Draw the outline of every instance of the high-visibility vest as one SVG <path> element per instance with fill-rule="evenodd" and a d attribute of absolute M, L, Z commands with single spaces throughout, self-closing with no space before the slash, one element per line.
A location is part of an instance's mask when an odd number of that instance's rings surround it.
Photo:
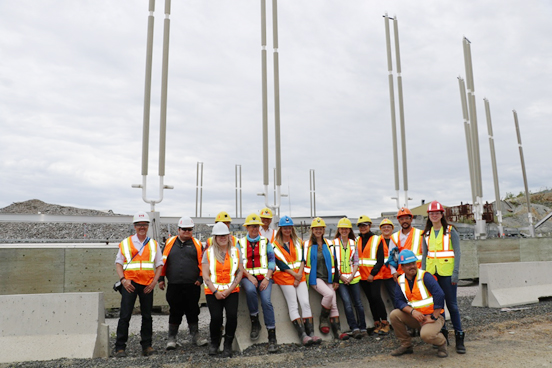
<path fill-rule="evenodd" d="M 390 270 L 389 267 L 384 264 L 383 264 L 380 270 L 376 276 L 374 276 L 374 280 L 381 279 L 387 279 L 392 278 L 392 275 Z M 388 246 L 383 236 L 380 236 L 380 241 L 379 246 L 383 247 L 384 256 L 384 260 L 388 259 L 389 253 Z M 376 255 L 377 253 L 377 247 L 376 249 Z"/>
<path fill-rule="evenodd" d="M 211 247 L 206 250 L 206 256 L 209 264 L 210 278 L 213 284 L 218 291 L 228 290 L 234 281 L 239 268 L 239 250 L 235 247 L 230 247 L 226 254 L 224 263 L 219 262 L 214 254 L 214 248 Z M 205 294 L 211 294 L 213 293 L 207 285 L 204 285 Z M 232 293 L 239 292 L 239 283 L 232 291 Z"/>
<path fill-rule="evenodd" d="M 405 249 L 409 249 L 417 256 L 418 260 L 417 265 L 419 270 L 421 269 L 422 259 L 422 243 L 423 231 L 419 229 L 412 228 L 405 242 L 405 244 L 401 244 L 401 230 L 392 234 L 391 238 L 393 242 L 398 246 L 399 252 Z M 401 265 L 398 265 L 397 272 L 402 275 L 404 272 L 402 269 Z"/>
<path fill-rule="evenodd" d="M 302 245 L 300 241 L 290 242 L 289 253 L 284 247 L 276 241 L 273 243 L 274 249 L 275 257 L 286 264 L 291 269 L 295 272 L 298 272 L 301 266 L 303 254 Z M 276 270 L 273 275 L 274 282 L 279 285 L 294 285 L 295 277 L 282 270 Z M 300 282 L 305 281 L 304 271 Z"/>
<path fill-rule="evenodd" d="M 176 241 L 177 235 L 168 239 L 166 243 L 165 247 L 163 251 L 163 268 L 160 276 L 165 276 L 166 274 L 167 259 L 172 248 Z M 202 277 L 202 259 L 203 251 L 201 242 L 195 238 L 192 238 L 192 240 L 196 249 L 199 272 L 199 276 Z"/>
<path fill-rule="evenodd" d="M 249 257 L 248 252 L 249 249 L 253 250 L 248 246 L 249 244 L 247 236 L 239 239 L 239 244 L 241 248 L 242 254 L 242 260 L 245 270 L 250 274 L 254 276 L 258 276 L 260 275 L 265 276 L 268 271 L 268 261 L 267 248 L 268 240 L 264 237 L 261 236 L 254 251 L 252 255 L 253 259 L 252 261 Z M 254 267 L 253 264 L 253 260 L 258 260 L 260 261 L 260 266 Z"/>
<path fill-rule="evenodd" d="M 205 249 L 209 248 L 212 244 L 213 242 L 213 237 L 209 237 L 206 242 Z M 231 239 L 231 245 L 236 246 L 237 246 L 238 242 L 238 239 L 234 236 L 232 234 Z"/>
<path fill-rule="evenodd" d="M 402 292 L 408 302 L 408 305 L 425 315 L 433 314 L 434 306 L 432 294 L 426 288 L 423 278 L 426 271 L 418 269 L 415 282 L 411 291 L 409 284 L 406 280 L 406 276 L 404 274 L 398 277 L 398 282 Z"/>
<path fill-rule="evenodd" d="M 155 275 L 155 259 L 157 248 L 157 242 L 152 239 L 145 245 L 142 254 L 137 254 L 139 251 L 134 246 L 130 236 L 122 241 L 119 245 L 120 250 L 125 259 L 125 263 L 123 267 L 125 279 L 131 280 L 141 285 L 148 285 L 152 282 Z"/>
<path fill-rule="evenodd" d="M 438 273 L 441 276 L 452 276 L 454 269 L 454 262 L 455 262 L 451 236 L 452 227 L 450 224 L 447 228 L 447 235 L 444 234 L 444 230 L 442 227 L 438 237 L 435 236 L 434 228 L 432 227 L 429 235 L 424 236 L 428 247 L 428 251 L 426 259 L 426 270 L 432 274 Z"/>
<path fill-rule="evenodd" d="M 345 250 L 339 237 L 334 240 L 334 245 L 337 249 L 336 252 L 336 256 L 337 266 L 341 274 L 349 277 L 352 275 L 353 267 L 353 258 L 356 248 L 355 241 L 351 239 L 348 239 L 348 246 Z M 354 284 L 359 282 L 361 278 L 361 273 L 357 270 L 353 278 L 350 282 L 350 284 Z M 344 282 L 340 280 L 340 284 Z"/>
<path fill-rule="evenodd" d="M 369 239 L 363 250 L 362 247 L 362 236 L 357 237 L 356 242 L 357 247 L 359 255 L 359 270 L 362 280 L 367 280 L 373 268 L 377 262 L 377 251 L 380 240 L 380 236 L 374 235 L 369 238 Z"/>
<path fill-rule="evenodd" d="M 311 253 L 312 245 L 310 240 L 304 241 L 304 252 L 305 262 L 304 271 L 306 275 L 311 273 Z M 333 244 L 328 242 L 324 237 L 324 243 L 328 248 L 331 258 L 331 279 L 333 280 L 335 272 L 335 264 Z M 318 252 L 318 248 L 314 251 Z"/>

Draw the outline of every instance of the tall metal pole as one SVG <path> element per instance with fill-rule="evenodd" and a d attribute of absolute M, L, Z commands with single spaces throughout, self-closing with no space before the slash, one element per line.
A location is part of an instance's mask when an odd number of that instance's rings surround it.
<path fill-rule="evenodd" d="M 516 110 L 513 110 L 514 119 L 515 123 L 516 130 L 518 143 L 523 176 L 525 191 L 527 205 L 530 236 L 535 238 L 535 228 L 533 222 L 532 212 L 530 198 L 526 173 L 525 163 L 524 158 L 520 132 L 517 114 Z"/>
<path fill-rule="evenodd" d="M 494 140 L 491 117 L 489 101 L 485 98 L 484 100 L 485 106 L 487 124 L 489 139 L 489 144 L 490 148 L 492 165 L 494 185 L 496 209 L 496 213 L 498 220 L 499 237 L 502 237 L 504 233 L 502 222 L 502 216 L 500 195 L 498 175 L 496 159 Z"/>
<path fill-rule="evenodd" d="M 202 217 L 202 199 L 203 181 L 203 162 L 200 162 L 200 170 L 201 168 L 200 177 L 200 189 L 199 212 L 199 216 Z"/>
<path fill-rule="evenodd" d="M 263 180 L 265 200 L 267 201 L 269 180 L 268 161 L 268 100 L 267 95 L 267 61 L 266 38 L 266 0 L 261 0 L 261 40 L 262 74 L 262 123 L 263 145 Z"/>
<path fill-rule="evenodd" d="M 310 174 L 310 198 L 311 214 L 311 218 L 317 217 L 316 216 L 316 202 L 315 175 L 315 171 L 314 169 L 310 169 L 309 176 Z"/>
<path fill-rule="evenodd" d="M 153 44 L 154 22 L 155 0 L 150 0 L 149 3 L 148 29 L 147 34 L 146 67 L 145 84 L 144 98 L 143 119 L 142 155 L 142 176 L 148 176 L 149 132 L 150 115 L 151 95 L 152 66 Z"/>
<path fill-rule="evenodd" d="M 196 202 L 195 213 L 195 217 L 198 217 L 198 213 L 199 197 L 199 178 L 200 166 L 200 162 L 197 162 L 196 169 Z"/>
<path fill-rule="evenodd" d="M 276 192 L 276 201 L 273 208 L 278 211 L 278 218 L 279 216 L 279 211 L 281 203 L 281 155 L 280 132 L 280 101 L 279 78 L 279 57 L 278 50 L 279 46 L 278 41 L 278 35 L 277 0 L 272 0 L 273 30 L 273 52 L 274 74 L 274 94 L 275 126 L 275 158 L 276 168 L 275 172 Z M 267 198 L 265 198 L 265 202 L 268 203 Z"/>
<path fill-rule="evenodd" d="M 471 137 L 471 130 L 469 122 L 468 108 L 467 103 L 465 86 L 464 79 L 458 77 L 460 90 L 461 102 L 464 123 L 466 142 L 468 158 L 469 170 L 470 181 L 472 198 L 472 202 L 475 206 L 476 199 L 475 178 L 474 170 L 473 165 L 473 153 Z"/>

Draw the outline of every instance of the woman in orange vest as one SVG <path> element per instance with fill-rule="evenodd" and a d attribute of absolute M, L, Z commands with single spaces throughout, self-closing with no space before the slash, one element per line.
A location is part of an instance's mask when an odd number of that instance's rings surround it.
<path fill-rule="evenodd" d="M 275 236 L 274 245 L 275 260 L 277 268 L 273 275 L 274 282 L 279 285 L 286 300 L 290 318 L 298 334 L 303 346 L 321 343 L 321 339 L 314 335 L 314 331 L 312 314 L 309 302 L 309 298 L 304 271 L 303 243 L 296 233 L 293 224 L 293 220 L 288 216 L 283 216 L 279 221 L 279 228 Z M 299 312 L 299 304 L 301 308 L 303 320 L 302 321 Z"/>
<path fill-rule="evenodd" d="M 223 357 L 232 357 L 232 345 L 237 325 L 239 294 L 239 283 L 242 278 L 243 269 L 239 247 L 231 246 L 228 226 L 220 222 L 215 224 L 212 231 L 213 239 L 212 245 L 204 252 L 202 264 L 206 300 L 211 317 L 210 326 L 210 335 L 211 343 L 209 349 L 209 355 L 216 355 L 219 349 L 221 337 L 221 329 L 223 321 L 223 311 L 226 311 L 226 321 Z"/>
<path fill-rule="evenodd" d="M 464 342 L 465 334 L 462 329 L 460 315 L 457 303 L 457 285 L 459 278 L 460 256 L 460 241 L 457 231 L 449 224 L 444 216 L 444 207 L 438 202 L 433 200 L 428 207 L 428 219 L 424 230 L 423 237 L 422 268 L 434 275 L 445 294 L 445 300 L 447 308 L 451 315 L 451 319 L 455 332 L 457 353 L 462 354 L 466 353 Z M 448 331 L 444 325 L 444 334 L 448 338 Z"/>
<path fill-rule="evenodd" d="M 322 295 L 320 321 L 319 329 L 324 334 L 330 333 L 330 326 L 335 339 L 346 340 L 350 337 L 340 330 L 339 312 L 337 307 L 336 292 L 339 286 L 339 271 L 336 266 L 335 251 L 333 244 L 324 238 L 325 227 L 325 223 L 322 218 L 318 217 L 311 222 L 311 232 L 310 239 L 305 242 L 304 250 L 305 258 L 305 265 L 304 270 L 307 275 L 307 281 L 309 286 Z"/>

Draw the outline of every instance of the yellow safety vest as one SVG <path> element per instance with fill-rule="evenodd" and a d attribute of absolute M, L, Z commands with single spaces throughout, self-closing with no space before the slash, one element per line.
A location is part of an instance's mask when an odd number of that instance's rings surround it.
<path fill-rule="evenodd" d="M 345 250 L 339 237 L 334 240 L 334 246 L 338 247 L 339 251 L 340 252 L 336 252 L 336 256 L 337 266 L 342 274 L 348 277 L 352 275 L 353 265 L 353 258 L 356 248 L 355 241 L 351 239 L 348 240 L 348 246 Z M 358 269 L 354 276 L 350 283 L 350 284 L 354 284 L 359 282 L 361 278 L 361 275 Z M 341 279 L 339 283 L 343 283 Z"/>
<path fill-rule="evenodd" d="M 428 249 L 426 260 L 426 270 L 432 274 L 438 273 L 441 276 L 452 276 L 454 269 L 454 254 L 451 237 L 452 226 L 450 224 L 447 229 L 447 235 L 444 234 L 444 230 L 442 227 L 438 237 L 436 237 L 433 226 L 431 229 L 430 234 L 425 236 L 425 238 Z"/>

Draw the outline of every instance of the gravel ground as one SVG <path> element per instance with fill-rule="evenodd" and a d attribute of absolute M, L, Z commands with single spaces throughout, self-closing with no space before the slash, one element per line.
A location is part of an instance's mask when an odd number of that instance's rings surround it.
<path fill-rule="evenodd" d="M 130 357 L 122 359 L 109 358 L 89 359 L 64 359 L 42 362 L 26 362 L 0 366 L 1 367 L 51 368 L 58 367 L 110 367 L 114 368 L 129 367 L 247 367 L 288 367 L 335 366 L 340 362 L 386 355 L 398 345 L 393 334 L 383 338 L 373 336 L 360 340 L 351 340 L 343 342 L 326 342 L 318 347 L 307 348 L 294 345 L 280 345 L 280 353 L 267 355 L 265 343 L 246 349 L 242 354 L 236 353 L 232 359 L 211 358 L 207 354 L 207 347 L 195 347 L 190 343 L 187 328 L 181 328 L 178 338 L 183 345 L 170 353 L 163 349 L 166 343 L 166 326 L 168 318 L 166 315 L 157 315 L 154 319 L 154 346 L 159 350 L 156 355 L 149 357 L 140 357 L 139 332 L 140 318 L 138 314 L 132 318 L 127 352 Z M 510 321 L 526 320 L 552 322 L 552 300 L 544 300 L 537 304 L 507 309 L 497 309 L 472 307 L 471 302 L 478 287 L 459 287 L 459 307 L 461 311 L 463 327 L 466 332 L 466 343 L 469 349 L 470 340 L 479 340 L 478 335 L 486 332 L 491 324 L 498 324 Z M 209 317 L 207 308 L 201 307 L 200 330 L 204 338 L 208 336 L 207 326 Z M 111 318 L 106 320 L 110 327 L 110 345 L 113 346 L 117 319 Z M 417 338 L 415 344 L 424 344 Z"/>

